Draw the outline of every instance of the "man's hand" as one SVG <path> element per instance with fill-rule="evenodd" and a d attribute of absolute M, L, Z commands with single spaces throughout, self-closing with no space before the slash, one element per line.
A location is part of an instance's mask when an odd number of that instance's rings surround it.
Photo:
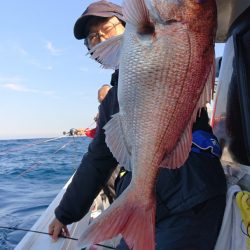
<path fill-rule="evenodd" d="M 85 133 L 86 129 L 81 128 L 77 128 L 76 130 L 75 128 L 75 134 L 78 135 L 85 135 Z"/>
<path fill-rule="evenodd" d="M 50 225 L 49 226 L 49 233 L 54 241 L 58 241 L 57 240 L 60 235 L 67 237 L 69 237 L 70 236 L 67 226 L 61 223 L 58 219 L 54 218 Z"/>

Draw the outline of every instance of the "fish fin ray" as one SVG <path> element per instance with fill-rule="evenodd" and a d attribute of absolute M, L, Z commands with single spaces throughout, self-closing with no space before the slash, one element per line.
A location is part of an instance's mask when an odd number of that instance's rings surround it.
<path fill-rule="evenodd" d="M 206 78 L 205 79 L 206 84 L 204 86 L 203 90 L 195 108 L 192 115 L 190 120 L 174 149 L 170 154 L 166 155 L 162 162 L 161 161 L 160 167 L 174 169 L 180 167 L 184 164 L 187 159 L 191 149 L 192 141 L 192 131 L 193 123 L 195 122 L 200 109 L 206 106 L 207 103 L 211 100 L 214 89 L 215 65 L 215 61 L 216 60 L 212 59 L 211 67 L 208 69 L 208 73 Z"/>
<path fill-rule="evenodd" d="M 139 26 L 143 26 L 145 24 L 150 23 L 149 12 L 144 1 L 145 0 L 125 0 L 123 4 L 123 14 L 125 18 L 126 22 L 130 22 L 131 23 L 137 27 Z"/>
<path fill-rule="evenodd" d="M 198 109 L 206 106 L 206 104 L 210 102 L 213 96 L 215 85 L 215 61 L 213 56 L 211 67 L 210 69 L 207 77 L 205 86 L 203 90 L 196 108 L 198 111 Z"/>
<path fill-rule="evenodd" d="M 216 69 L 215 56 L 213 56 L 213 57 L 212 61 L 213 60 L 210 73 L 208 80 L 209 81 L 211 81 L 211 96 L 209 96 L 209 101 L 214 98 L 215 88 L 215 83 Z"/>
<path fill-rule="evenodd" d="M 91 245 L 97 244 L 106 240 L 111 239 L 120 234 L 122 235 L 126 243 L 130 249 L 139 250 L 150 250 L 155 249 L 155 202 L 153 202 L 146 207 L 142 205 L 138 205 L 138 201 L 137 201 L 125 191 L 127 193 L 122 197 L 120 196 L 114 203 L 91 223 L 81 235 L 78 241 L 78 247 L 81 248 L 87 247 Z"/>
<path fill-rule="evenodd" d="M 192 140 L 192 129 L 193 121 L 190 121 L 178 142 L 173 150 L 170 154 L 166 155 L 162 162 L 161 161 L 160 167 L 164 168 L 175 169 L 180 167 L 184 164 L 187 159 L 191 148 Z"/>
<path fill-rule="evenodd" d="M 119 65 L 120 55 L 122 44 L 123 39 L 123 35 L 119 35 L 114 37 L 113 37 L 106 40 L 100 43 L 95 46 L 87 53 L 91 55 L 91 58 L 95 59 L 99 62 L 101 63 L 104 68 L 114 69 L 118 69 Z"/>
<path fill-rule="evenodd" d="M 137 250 L 150 250 L 155 249 L 155 236 L 154 238 L 155 232 L 155 207 L 153 207 L 149 209 L 139 207 L 135 209 L 133 214 L 130 218 L 127 224 L 125 229 L 122 231 L 122 235 L 130 249 Z"/>
<path fill-rule="evenodd" d="M 122 167 L 123 166 L 126 170 L 130 171 L 132 170 L 131 159 L 131 151 L 126 139 L 125 138 L 123 130 L 120 119 L 119 113 L 113 115 L 111 120 L 104 126 L 105 134 L 105 139 L 106 143 L 113 155 Z"/>

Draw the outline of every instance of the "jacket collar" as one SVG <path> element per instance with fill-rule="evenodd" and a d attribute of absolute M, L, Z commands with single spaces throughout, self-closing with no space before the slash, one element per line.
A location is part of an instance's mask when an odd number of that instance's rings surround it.
<path fill-rule="evenodd" d="M 113 86 L 119 85 L 118 84 L 118 80 L 119 70 L 118 69 L 116 70 L 115 71 L 112 75 L 111 78 L 111 82 L 109 83 Z"/>

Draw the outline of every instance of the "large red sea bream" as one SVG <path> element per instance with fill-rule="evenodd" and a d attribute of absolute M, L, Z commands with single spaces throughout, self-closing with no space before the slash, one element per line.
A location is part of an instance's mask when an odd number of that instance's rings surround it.
<path fill-rule="evenodd" d="M 129 186 L 118 199 L 91 224 L 82 235 L 78 245 L 82 247 L 101 242 L 121 234 L 130 248 L 137 250 L 155 250 L 155 209 L 156 205 L 155 184 L 159 167 L 174 169 L 179 167 L 186 161 L 191 147 L 192 135 L 192 125 L 195 120 L 199 108 L 204 106 L 206 102 L 210 100 L 214 82 L 214 43 L 216 27 L 216 5 L 215 0 L 124 0 L 124 15 L 126 19 L 126 30 L 124 35 L 112 38 L 96 46 L 93 56 L 103 63 L 106 67 L 119 67 L 119 78 L 118 97 L 120 108 L 119 113 L 114 115 L 105 127 L 106 141 L 109 148 L 120 164 L 132 172 L 132 180 Z"/>

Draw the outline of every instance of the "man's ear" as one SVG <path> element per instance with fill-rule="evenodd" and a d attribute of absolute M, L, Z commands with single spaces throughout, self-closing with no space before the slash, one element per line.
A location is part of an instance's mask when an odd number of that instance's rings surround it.
<path fill-rule="evenodd" d="M 87 48 L 89 52 L 90 50 L 86 37 L 84 40 L 84 44 Z"/>

